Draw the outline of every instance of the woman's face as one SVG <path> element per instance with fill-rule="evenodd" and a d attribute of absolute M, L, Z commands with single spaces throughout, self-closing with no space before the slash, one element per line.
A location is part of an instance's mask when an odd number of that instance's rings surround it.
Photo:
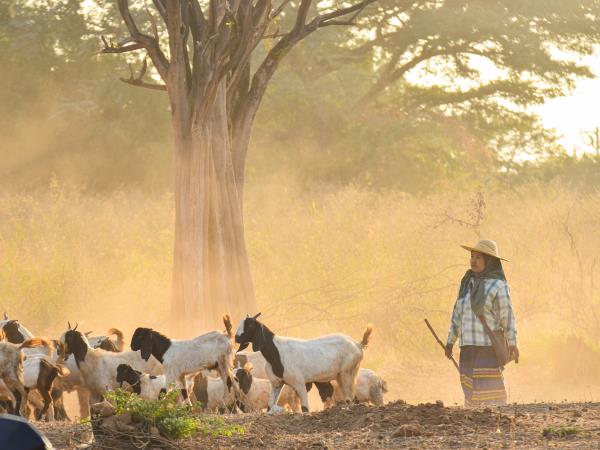
<path fill-rule="evenodd" d="M 480 273 L 484 270 L 485 266 L 484 255 L 481 253 L 472 250 L 471 255 L 470 262 L 471 270 L 476 273 Z"/>

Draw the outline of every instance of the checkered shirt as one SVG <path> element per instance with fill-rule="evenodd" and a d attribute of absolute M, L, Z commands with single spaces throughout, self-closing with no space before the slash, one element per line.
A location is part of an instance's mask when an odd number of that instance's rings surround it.
<path fill-rule="evenodd" d="M 492 330 L 504 329 L 509 345 L 517 346 L 517 335 L 514 312 L 512 306 L 509 287 L 505 281 L 493 279 L 483 279 L 486 298 L 484 309 L 486 322 Z M 448 336 L 448 344 L 454 344 L 459 337 L 461 346 L 471 345 L 476 346 L 491 346 L 492 344 L 480 321 L 473 312 L 471 306 L 470 295 L 474 279 L 470 278 L 467 291 L 463 297 L 458 298 L 455 304 Z"/>

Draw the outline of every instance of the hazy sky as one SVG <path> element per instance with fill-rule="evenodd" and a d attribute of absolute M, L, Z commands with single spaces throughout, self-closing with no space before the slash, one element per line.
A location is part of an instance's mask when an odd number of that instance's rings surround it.
<path fill-rule="evenodd" d="M 579 153 L 586 149 L 591 149 L 582 134 L 586 132 L 592 132 L 596 127 L 600 127 L 600 79 L 580 81 L 577 87 L 569 96 L 552 100 L 537 110 L 546 126 L 554 128 L 563 136 L 561 141 L 569 152 L 576 148 Z M 587 61 L 597 76 L 600 76 L 600 52 L 593 57 L 590 57 Z"/>

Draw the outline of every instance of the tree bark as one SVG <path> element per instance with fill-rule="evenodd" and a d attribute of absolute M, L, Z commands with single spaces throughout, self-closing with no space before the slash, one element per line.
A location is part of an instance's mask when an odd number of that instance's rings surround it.
<path fill-rule="evenodd" d="M 283 33 L 252 76 L 250 69 L 252 53 L 264 38 L 268 27 L 284 10 L 290 1 L 283 0 L 276 9 L 270 0 L 244 1 L 213 0 L 209 2 L 170 0 L 153 1 L 156 9 L 166 24 L 169 41 L 169 58 L 163 53 L 154 17 L 150 14 L 154 37 L 141 32 L 130 11 L 128 0 L 118 0 L 119 10 L 131 36 L 123 44 L 115 45 L 103 38 L 105 53 L 121 53 L 142 49 L 146 50 L 164 84 L 147 83 L 142 80 L 147 69 L 145 61 L 139 76 L 124 80 L 129 84 L 168 91 L 174 135 L 175 195 L 175 233 L 171 320 L 171 334 L 189 337 L 222 327 L 221 315 L 230 314 L 234 320 L 250 313 L 255 314 L 257 309 L 250 273 L 243 228 L 243 192 L 245 165 L 253 121 L 268 84 L 281 60 L 295 44 L 321 27 L 336 25 L 350 25 L 365 7 L 378 0 L 363 0 L 349 6 L 324 12 L 307 21 L 313 0 L 299 0 L 295 24 L 289 32 Z"/>
<path fill-rule="evenodd" d="M 221 317 L 228 312 L 234 320 L 257 310 L 245 243 L 240 195 L 233 164 L 232 139 L 229 133 L 225 83 L 221 83 L 214 104 L 208 112 L 190 121 L 189 138 L 177 131 L 181 125 L 180 120 L 173 115 L 176 142 L 175 147 L 175 245 L 174 256 L 172 317 L 174 332 L 187 336 L 198 335 L 207 331 L 223 328 Z"/>

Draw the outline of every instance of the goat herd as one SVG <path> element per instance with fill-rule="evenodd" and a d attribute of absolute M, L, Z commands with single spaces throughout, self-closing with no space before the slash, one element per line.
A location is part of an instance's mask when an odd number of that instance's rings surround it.
<path fill-rule="evenodd" d="M 229 316 L 223 316 L 225 332 L 214 331 L 189 340 L 172 339 L 150 328 L 136 328 L 131 340 L 131 350 L 126 352 L 122 330 L 111 328 L 105 336 L 91 336 L 70 325 L 59 339 L 44 339 L 36 336 L 16 320 L 0 319 L 0 407 L 8 412 L 39 420 L 68 420 L 63 401 L 63 393 L 75 390 L 78 396 L 81 417 L 88 417 L 90 404 L 101 401 L 107 391 L 121 387 L 134 392 L 144 399 L 156 399 L 168 389 L 176 387 L 181 391 L 181 401 L 198 400 L 208 412 L 234 411 L 307 412 L 309 408 L 307 393 L 315 383 L 325 408 L 339 402 L 359 401 L 382 405 L 386 384 L 374 371 L 360 367 L 373 327 L 367 326 L 361 341 L 357 342 L 345 334 L 331 334 L 308 340 L 278 336 L 258 320 L 259 314 L 242 320 L 235 334 Z M 244 351 L 251 343 L 253 352 Z M 236 343 L 240 345 L 236 354 L 234 348 Z"/>

